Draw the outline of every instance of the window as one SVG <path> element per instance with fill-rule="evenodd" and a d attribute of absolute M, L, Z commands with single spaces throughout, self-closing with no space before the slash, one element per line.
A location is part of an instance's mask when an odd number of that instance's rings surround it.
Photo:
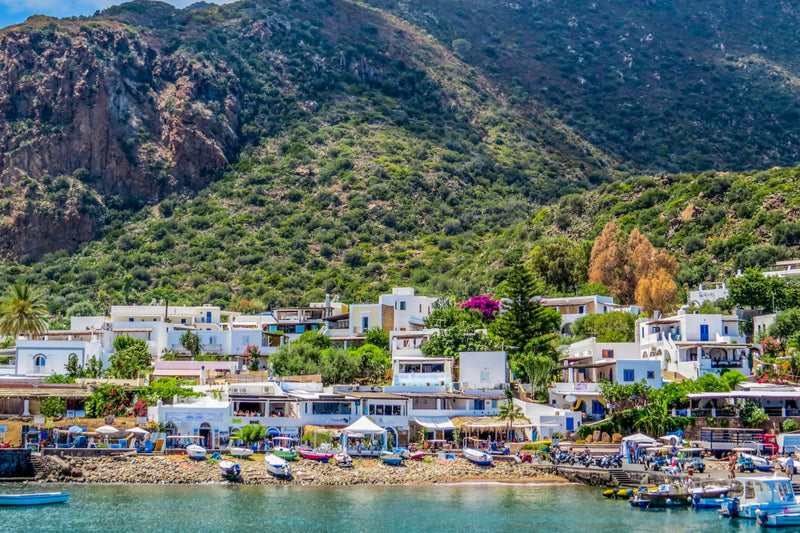
<path fill-rule="evenodd" d="M 242 343 L 246 345 L 248 345 L 250 341 L 250 340 L 249 336 L 243 336 L 242 339 Z"/>
<path fill-rule="evenodd" d="M 34 358 L 33 360 L 34 366 L 44 368 L 46 365 L 46 357 L 42 354 L 37 354 Z"/>
<path fill-rule="evenodd" d="M 401 301 L 400 304 L 400 310 L 405 311 L 406 309 L 406 303 L 405 301 Z"/>
<path fill-rule="evenodd" d="M 490 370 L 488 369 L 481 369 L 480 372 L 480 382 L 483 383 L 488 383 L 490 380 Z"/>
<path fill-rule="evenodd" d="M 604 349 L 602 351 L 602 358 L 614 358 L 614 350 Z"/>
<path fill-rule="evenodd" d="M 647 378 L 648 380 L 655 379 L 655 371 L 647 371 Z"/>
<path fill-rule="evenodd" d="M 632 369 L 624 369 L 623 372 L 623 381 L 627 382 L 631 382 L 634 381 L 634 370 Z"/>
<path fill-rule="evenodd" d="M 584 314 L 584 307 L 585 306 L 582 305 L 578 306 L 578 314 Z"/>
<path fill-rule="evenodd" d="M 727 335 L 728 335 L 729 331 L 729 327 L 727 325 L 723 327 L 724 334 Z"/>
<path fill-rule="evenodd" d="M 369 317 L 367 316 L 362 316 L 361 320 L 362 332 L 366 332 L 369 328 Z"/>

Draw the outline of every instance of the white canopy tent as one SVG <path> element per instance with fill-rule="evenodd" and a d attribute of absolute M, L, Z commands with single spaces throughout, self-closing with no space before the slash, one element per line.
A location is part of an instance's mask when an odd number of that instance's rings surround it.
<path fill-rule="evenodd" d="M 343 430 L 347 435 L 354 434 L 376 434 L 381 435 L 386 433 L 386 429 L 379 426 L 366 416 L 362 416 L 355 422 Z"/>

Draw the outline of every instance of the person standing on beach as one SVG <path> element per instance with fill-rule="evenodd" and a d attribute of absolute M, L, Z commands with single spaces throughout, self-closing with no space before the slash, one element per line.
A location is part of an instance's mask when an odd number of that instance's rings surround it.
<path fill-rule="evenodd" d="M 729 457 L 728 465 L 729 467 L 729 478 L 734 480 L 735 476 L 735 469 L 737 461 L 737 453 L 732 453 Z"/>
<path fill-rule="evenodd" d="M 791 481 L 795 472 L 794 459 L 793 455 L 789 455 L 789 456 L 786 463 L 786 472 L 790 480 Z"/>

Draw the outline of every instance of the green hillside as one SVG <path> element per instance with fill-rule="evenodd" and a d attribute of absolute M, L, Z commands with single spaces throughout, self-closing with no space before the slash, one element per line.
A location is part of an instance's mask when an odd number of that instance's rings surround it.
<path fill-rule="evenodd" d="M 22 278 L 45 290 L 53 314 L 88 301 L 100 312 L 112 304 L 167 298 L 176 303 L 213 303 L 252 312 L 338 294 L 346 301 L 367 301 L 394 285 L 412 285 L 426 293 L 463 297 L 495 291 L 510 264 L 549 243 L 578 257 L 572 287 L 584 282 L 587 250 L 607 220 L 642 230 L 654 244 L 671 249 L 681 261 L 680 286 L 725 277 L 739 267 L 766 265 L 795 253 L 800 237 L 796 205 L 795 168 L 731 173 L 665 174 L 661 172 L 797 165 L 800 127 L 790 116 L 799 103 L 791 82 L 795 17 L 790 6 L 779 24 L 770 25 L 778 11 L 744 2 L 661 2 L 638 5 L 543 2 L 526 7 L 485 0 L 473 2 L 357 3 L 344 0 L 290 2 L 246 1 L 212 8 L 177 10 L 163 3 L 136 1 L 81 20 L 37 20 L 3 31 L 0 52 L 31 48 L 29 69 L 48 65 L 47 43 L 87 43 L 71 61 L 89 66 L 129 110 L 109 117 L 117 129 L 85 145 L 72 130 L 78 109 L 96 109 L 91 98 L 69 103 L 57 114 L 28 105 L 0 108 L 17 125 L 4 133 L 7 186 L 0 204 L 7 260 L 0 264 L 0 284 Z M 121 161 L 113 171 L 89 170 L 97 143 L 119 143 Z M 31 85 L 29 77 L 2 79 L 23 102 L 50 87 Z M 757 29 L 764 44 L 745 58 Z M 62 165 L 48 172 L 38 171 L 40 160 Z M 51 157 L 19 157 L 21 148 Z M 60 159 L 66 137 L 73 155 Z M 657 67 L 661 80 L 657 83 L 646 73 Z M 723 37 L 726 51 L 713 47 Z"/>

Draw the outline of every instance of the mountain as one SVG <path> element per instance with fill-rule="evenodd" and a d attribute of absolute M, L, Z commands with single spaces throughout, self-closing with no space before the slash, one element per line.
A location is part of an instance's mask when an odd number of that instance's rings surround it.
<path fill-rule="evenodd" d="M 45 290 L 54 314 L 86 301 L 96 305 L 167 298 L 187 303 L 211 302 L 250 311 L 303 302 L 330 293 L 361 301 L 402 282 L 436 293 L 464 296 L 493 290 L 509 265 L 539 244 L 567 236 L 573 243 L 592 239 L 609 218 L 640 225 L 657 244 L 668 246 L 690 262 L 702 257 L 711 267 L 684 280 L 729 272 L 742 249 L 770 242 L 769 225 L 757 225 L 750 241 L 723 258 L 708 251 L 718 229 L 728 242 L 750 216 L 772 219 L 770 202 L 780 202 L 788 224 L 793 222 L 793 170 L 731 174 L 697 171 L 796 164 L 800 125 L 792 118 L 799 104 L 793 80 L 797 18 L 791 5 L 728 1 L 571 2 L 535 1 L 525 5 L 491 0 L 420 2 L 324 0 L 250 0 L 219 6 L 177 9 L 166 3 L 136 0 L 90 17 L 58 20 L 40 17 L 0 31 L 0 168 L 2 229 L 0 283 L 24 278 Z M 688 220 L 701 219 L 704 229 L 688 232 L 682 217 L 696 182 L 742 180 L 761 192 L 756 176 L 769 180 L 769 194 L 760 205 L 731 184 L 713 201 L 696 197 Z M 790 240 L 779 244 L 782 254 L 794 253 Z"/>

